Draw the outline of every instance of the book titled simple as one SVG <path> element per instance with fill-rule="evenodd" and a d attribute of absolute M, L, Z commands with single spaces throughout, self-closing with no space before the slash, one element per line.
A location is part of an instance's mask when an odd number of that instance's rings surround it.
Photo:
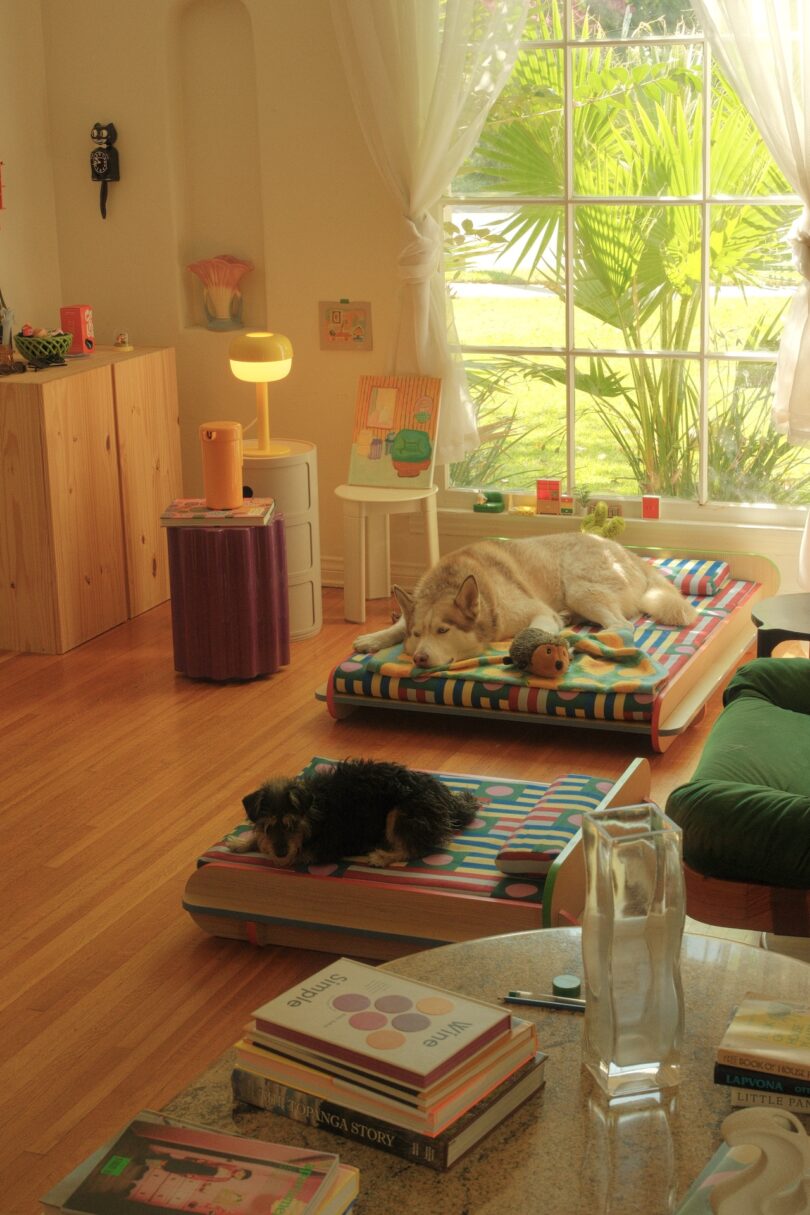
<path fill-rule="evenodd" d="M 308 981 L 263 1005 L 252 1014 L 258 1030 L 286 1041 L 292 1055 L 296 1046 L 363 1068 L 370 1072 L 421 1088 L 430 1086 L 491 1041 L 511 1031 L 510 1010 L 415 981 L 343 957 L 312 976 Z"/>
<path fill-rule="evenodd" d="M 747 993 L 735 1010 L 730 1023 L 716 1051 L 716 1062 L 761 1073 L 768 1073 L 806 1080 L 810 1079 L 810 1006 L 771 998 L 753 993 Z"/>
<path fill-rule="evenodd" d="M 253 525 L 258 526 L 268 525 L 274 514 L 275 506 L 274 498 L 261 498 L 256 497 L 243 500 L 243 504 L 237 507 L 218 509 L 209 508 L 204 498 L 181 498 L 173 500 L 160 515 L 160 525 L 169 527 L 186 526 L 212 527 Z"/>
<path fill-rule="evenodd" d="M 116 1137 L 92 1154 L 41 1199 L 46 1209 L 79 1215 L 117 1215 L 125 1209 L 171 1215 L 178 1210 L 207 1212 L 216 1211 L 218 1215 L 238 1215 L 246 1211 L 283 1211 L 288 1215 L 342 1215 L 358 1191 L 358 1171 L 341 1165 L 337 1155 L 219 1132 L 146 1110 L 138 1114 Z"/>

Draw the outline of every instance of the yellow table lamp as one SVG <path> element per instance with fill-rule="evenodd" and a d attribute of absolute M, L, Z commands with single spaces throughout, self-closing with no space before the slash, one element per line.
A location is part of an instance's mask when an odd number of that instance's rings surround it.
<path fill-rule="evenodd" d="M 268 393 L 267 383 L 285 378 L 290 372 L 293 352 L 290 340 L 285 335 L 261 331 L 243 333 L 233 339 L 229 348 L 230 369 L 237 379 L 256 384 L 257 434 L 257 446 L 248 453 L 253 456 L 286 454 L 290 449 L 285 443 L 270 440 Z"/>

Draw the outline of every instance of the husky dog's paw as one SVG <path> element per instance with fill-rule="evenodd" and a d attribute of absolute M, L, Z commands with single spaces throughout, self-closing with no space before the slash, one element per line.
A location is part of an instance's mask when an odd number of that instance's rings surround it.
<path fill-rule="evenodd" d="M 358 653 L 375 653 L 383 646 L 379 634 L 371 633 L 361 635 L 355 638 L 353 645 L 354 650 Z"/>

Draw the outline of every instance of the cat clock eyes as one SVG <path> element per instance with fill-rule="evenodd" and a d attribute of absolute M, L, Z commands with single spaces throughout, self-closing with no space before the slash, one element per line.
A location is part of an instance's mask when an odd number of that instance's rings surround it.
<path fill-rule="evenodd" d="M 102 218 L 106 218 L 107 191 L 109 182 L 120 180 L 118 151 L 114 146 L 118 134 L 113 123 L 96 123 L 91 130 L 91 138 L 96 145 L 90 155 L 91 179 L 100 183 L 100 209 Z"/>

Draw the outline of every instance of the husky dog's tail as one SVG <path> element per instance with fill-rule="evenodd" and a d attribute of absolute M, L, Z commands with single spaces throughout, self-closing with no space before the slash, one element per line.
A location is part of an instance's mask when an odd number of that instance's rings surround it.
<path fill-rule="evenodd" d="M 651 568 L 648 571 L 648 585 L 641 598 L 640 605 L 643 611 L 659 623 L 669 626 L 682 626 L 691 624 L 696 620 L 698 613 L 689 600 L 660 572 Z"/>

